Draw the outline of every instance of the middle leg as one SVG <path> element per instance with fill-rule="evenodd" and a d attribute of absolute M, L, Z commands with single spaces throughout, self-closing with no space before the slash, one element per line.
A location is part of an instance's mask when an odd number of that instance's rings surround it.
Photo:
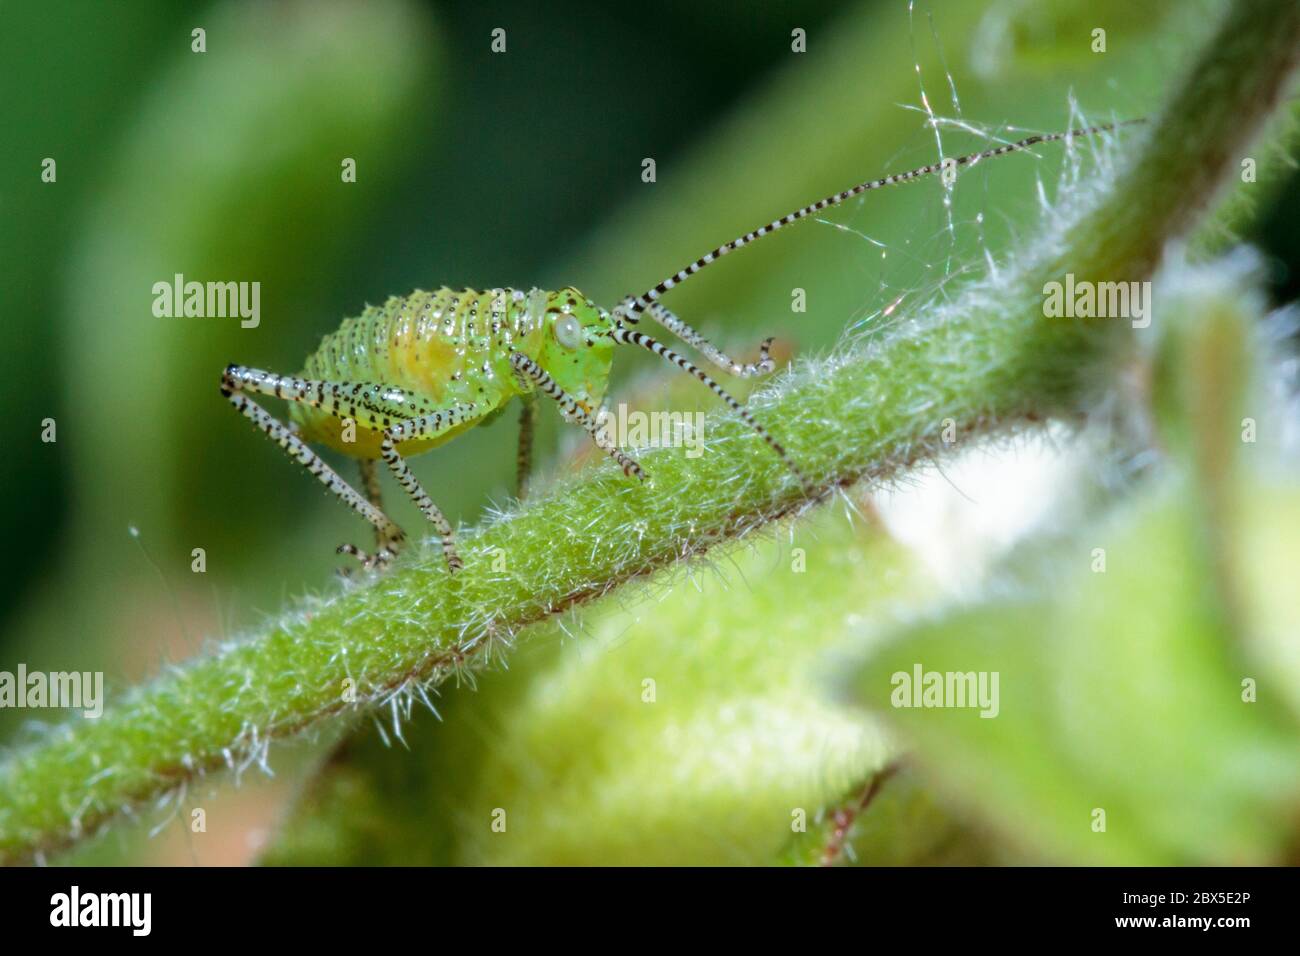
<path fill-rule="evenodd" d="M 455 534 L 449 522 L 420 484 L 395 446 L 404 441 L 433 438 L 450 429 L 481 416 L 473 403 L 463 403 L 452 408 L 393 424 L 384 430 L 381 445 L 381 456 L 401 486 L 414 501 L 426 518 L 433 523 L 441 538 L 442 550 L 450 572 L 461 570 L 464 565 L 455 547 Z"/>
<path fill-rule="evenodd" d="M 339 554 L 347 554 L 357 558 L 365 568 L 376 567 L 383 568 L 399 553 L 402 542 L 400 538 L 396 539 L 385 533 L 383 529 L 375 527 L 375 549 L 372 555 L 351 544 L 341 544 L 337 550 Z M 361 481 L 361 489 L 370 504 L 383 513 L 382 493 L 375 459 L 358 459 Z"/>
<path fill-rule="evenodd" d="M 517 455 L 517 471 L 516 494 L 521 501 L 526 497 L 532 473 L 534 434 L 537 420 L 538 406 L 535 395 L 530 392 L 520 395 L 522 405 L 519 423 L 519 431 Z"/>

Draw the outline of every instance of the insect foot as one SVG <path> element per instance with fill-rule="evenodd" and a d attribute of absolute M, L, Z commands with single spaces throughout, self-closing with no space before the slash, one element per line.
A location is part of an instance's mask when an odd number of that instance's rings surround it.
<path fill-rule="evenodd" d="M 373 570 L 384 571 L 396 556 L 397 552 L 388 546 L 380 547 L 372 554 L 365 551 L 350 543 L 346 543 L 338 546 L 335 553 L 349 555 L 355 557 L 359 562 L 362 569 L 368 571 Z M 345 578 L 351 577 L 353 567 L 344 567 L 339 569 L 339 574 Z"/>

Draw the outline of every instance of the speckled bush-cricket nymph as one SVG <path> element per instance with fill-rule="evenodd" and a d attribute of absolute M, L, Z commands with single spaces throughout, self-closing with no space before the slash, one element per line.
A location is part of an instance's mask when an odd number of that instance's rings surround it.
<path fill-rule="evenodd" d="M 616 346 L 631 346 L 651 351 L 701 381 L 742 418 L 810 493 L 813 488 L 777 439 L 707 373 L 684 356 L 635 328 L 645 314 L 702 354 L 709 363 L 734 376 L 749 377 L 771 373 L 770 338 L 761 343 L 758 361 L 746 364 L 731 359 L 662 305 L 659 297 L 720 258 L 800 219 L 875 189 L 917 180 L 1043 143 L 1096 134 L 1114 128 L 1115 123 L 1041 135 L 861 183 L 778 218 L 708 252 L 640 295 L 628 297 L 611 310 L 599 306 L 572 287 L 554 291 L 501 288 L 483 291 L 443 288 L 393 298 L 350 319 L 325 337 L 297 376 L 231 364 L 222 374 L 221 392 L 233 405 L 376 529 L 375 551 L 367 552 L 347 543 L 337 550 L 357 557 L 365 567 L 384 566 L 399 552 L 406 535 L 382 509 L 376 462 L 381 459 L 437 531 L 449 570 L 462 568 L 451 525 L 411 472 L 405 458 L 435 447 L 500 413 L 515 396 L 522 402 L 518 457 L 519 495 L 524 495 L 531 467 L 532 436 L 539 394 L 553 400 L 566 420 L 579 424 L 628 477 L 647 478 L 637 461 L 618 447 L 600 426 L 598 411 L 604 401 Z M 362 494 L 353 488 L 310 448 L 314 441 L 360 460 Z M 250 395 L 271 396 L 291 402 L 291 426 L 274 419 Z"/>

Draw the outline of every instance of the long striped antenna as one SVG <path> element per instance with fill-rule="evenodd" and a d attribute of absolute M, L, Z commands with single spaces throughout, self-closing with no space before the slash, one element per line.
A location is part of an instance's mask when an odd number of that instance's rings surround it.
<path fill-rule="evenodd" d="M 806 217 L 872 190 L 919 180 L 927 176 L 942 173 L 945 169 L 974 165 L 982 161 L 1015 152 L 1027 150 L 1036 145 L 1094 135 L 1137 123 L 1143 123 L 1144 118 L 1074 129 L 1062 132 L 1032 135 L 1013 143 L 1002 145 L 979 152 L 924 165 L 903 173 L 895 174 L 864 182 L 824 198 L 751 231 L 714 249 L 640 295 L 626 299 L 613 312 L 621 324 L 634 324 L 665 293 L 727 254 Z M 668 326 L 671 330 L 697 345 L 703 338 L 694 330 L 677 320 L 677 328 Z"/>

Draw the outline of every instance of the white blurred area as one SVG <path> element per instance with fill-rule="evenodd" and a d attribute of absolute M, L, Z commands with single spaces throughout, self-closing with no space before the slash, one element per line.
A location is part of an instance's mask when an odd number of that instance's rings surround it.
<path fill-rule="evenodd" d="M 1091 445 L 1062 425 L 1009 438 L 981 443 L 935 463 L 914 470 L 897 486 L 876 492 L 872 499 L 888 532 L 919 555 L 940 582 L 957 595 L 976 589 L 991 566 L 1020 540 L 1038 529 L 1071 524 L 1081 510 L 1080 482 Z"/>

